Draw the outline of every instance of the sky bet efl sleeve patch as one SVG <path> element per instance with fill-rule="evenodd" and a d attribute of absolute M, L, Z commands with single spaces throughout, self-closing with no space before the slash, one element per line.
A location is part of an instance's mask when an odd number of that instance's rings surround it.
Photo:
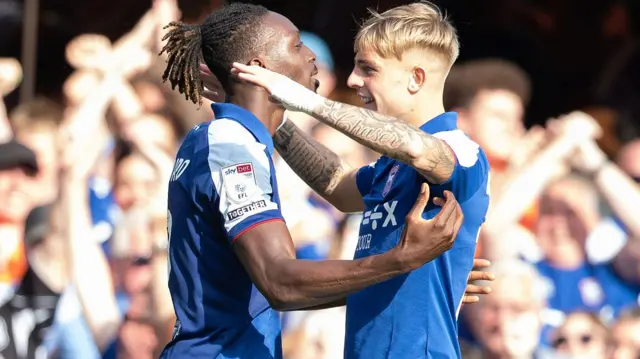
<path fill-rule="evenodd" d="M 253 197 L 258 189 L 253 166 L 254 165 L 250 162 L 232 165 L 222 168 L 222 177 L 223 186 L 230 201 L 240 204 L 248 200 Z"/>

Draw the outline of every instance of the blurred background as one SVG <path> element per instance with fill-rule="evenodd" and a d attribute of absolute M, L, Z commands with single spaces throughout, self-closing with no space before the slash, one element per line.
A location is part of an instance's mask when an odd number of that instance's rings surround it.
<path fill-rule="evenodd" d="M 196 24 L 224 2 L 220 0 L 86 1 L 73 0 L 0 0 L 0 92 L 4 98 L 0 105 L 0 359 L 82 358 L 155 358 L 170 338 L 175 318 L 167 290 L 166 243 L 166 188 L 179 142 L 193 125 L 213 118 L 208 103 L 199 109 L 160 81 L 165 59 L 159 58 L 163 26 L 176 19 Z M 463 309 L 459 321 L 463 358 L 640 358 L 640 102 L 640 0 L 579 1 L 575 0 L 437 0 L 460 32 L 461 56 L 451 72 L 445 90 L 445 107 L 459 113 L 459 126 L 486 150 L 492 166 L 490 210 L 480 236 L 477 256 L 491 260 L 496 279 L 492 294 Z M 353 65 L 353 38 L 368 6 L 382 11 L 409 1 L 278 0 L 254 1 L 290 18 L 303 32 L 303 42 L 317 54 L 322 95 L 356 105 L 361 101 L 345 84 Z M 301 259 L 352 258 L 361 215 L 342 215 L 309 190 L 280 159 L 276 160 L 283 210 Z M 283 316 L 284 351 L 287 359 L 342 358 L 344 307 L 321 311 L 289 313 Z M 290 114 L 295 122 L 354 166 L 366 165 L 378 157 L 343 135 L 300 114 Z"/>

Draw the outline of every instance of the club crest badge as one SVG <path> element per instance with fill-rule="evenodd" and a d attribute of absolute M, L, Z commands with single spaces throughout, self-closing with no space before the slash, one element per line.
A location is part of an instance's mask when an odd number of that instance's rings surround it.
<path fill-rule="evenodd" d="M 387 195 L 391 189 L 392 188 L 394 179 L 399 169 L 399 164 L 395 164 L 392 168 L 389 174 L 387 181 L 383 190 L 382 195 L 383 197 Z"/>

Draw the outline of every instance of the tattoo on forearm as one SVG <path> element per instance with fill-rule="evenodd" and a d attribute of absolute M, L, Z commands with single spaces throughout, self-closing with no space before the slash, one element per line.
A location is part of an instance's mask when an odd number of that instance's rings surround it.
<path fill-rule="evenodd" d="M 341 103 L 326 99 L 312 114 L 315 118 L 340 131 L 365 146 L 387 156 L 414 166 L 420 172 L 429 180 L 434 183 L 440 183 L 446 181 L 454 170 L 455 158 L 452 152 L 444 142 L 400 120 L 369 110 Z"/>
<path fill-rule="evenodd" d="M 274 136 L 274 141 L 275 147 L 278 152 L 299 177 L 303 179 L 312 189 L 320 194 L 330 195 L 338 184 L 341 177 L 344 173 L 345 169 L 339 157 L 333 152 L 304 133 L 291 122 L 287 122 L 283 126 Z"/>

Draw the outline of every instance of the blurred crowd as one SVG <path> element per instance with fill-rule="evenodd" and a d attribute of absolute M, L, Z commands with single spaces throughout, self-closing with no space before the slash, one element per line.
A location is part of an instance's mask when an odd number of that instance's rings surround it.
<path fill-rule="evenodd" d="M 207 103 L 199 109 L 160 81 L 165 62 L 156 56 L 162 43 L 162 26 L 181 16 L 174 0 L 159 0 L 129 33 L 113 43 L 101 35 L 84 34 L 68 43 L 65 56 L 75 71 L 61 86 L 66 100 L 62 103 L 39 97 L 23 102 L 8 113 L 0 100 L 0 359 L 82 358 L 156 358 L 170 338 L 175 318 L 167 286 L 166 189 L 179 143 L 190 127 L 214 117 Z M 491 161 L 491 207 L 480 234 L 477 256 L 493 262 L 489 270 L 496 275 L 491 294 L 462 309 L 459 324 L 463 358 L 514 359 L 545 358 L 640 358 L 640 139 L 633 139 L 620 146 L 609 145 L 619 140 L 605 113 L 575 111 L 548 120 L 545 126 L 525 127 L 524 115 L 532 93 L 531 78 L 517 65 L 497 58 L 465 61 L 453 67 L 445 91 L 446 109 L 458 112 L 459 127 L 483 147 Z M 284 217 L 295 241 L 299 259 L 351 259 L 356 243 L 361 214 L 341 214 L 312 192 L 279 157 L 276 161 Z M 342 357 L 345 312 L 343 307 L 326 310 L 283 314 L 283 347 L 286 359 L 333 359 Z M 353 166 L 364 166 L 379 156 L 306 115 L 291 113 L 290 119 Z M 321 95 L 356 105 L 360 102 L 355 92 L 338 84 L 330 48 L 319 36 L 303 32 L 303 42 L 317 54 Z M 16 59 L 0 59 L 0 91 L 4 97 L 19 87 L 23 71 Z"/>

